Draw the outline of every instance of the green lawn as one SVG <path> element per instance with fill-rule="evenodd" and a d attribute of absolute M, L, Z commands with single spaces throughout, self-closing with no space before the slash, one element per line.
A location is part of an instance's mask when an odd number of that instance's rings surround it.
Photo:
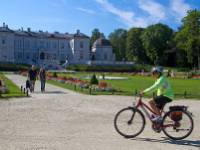
<path fill-rule="evenodd" d="M 169 79 L 170 82 L 176 97 L 184 97 L 186 91 L 186 97 L 191 98 L 200 98 L 200 80 L 190 79 Z M 140 91 L 152 85 L 153 84 L 155 79 L 148 77 L 135 76 L 133 77 L 129 77 L 129 80 L 113 81 L 106 81 L 115 87 L 118 87 L 124 91 L 125 91 L 130 94 L 137 90 L 138 91 Z"/>
<path fill-rule="evenodd" d="M 15 85 L 12 81 L 8 79 L 2 74 L 0 74 L 0 79 L 1 77 L 4 81 L 9 90 L 9 92 L 5 94 L 2 94 L 0 97 L 1 98 L 6 98 L 19 97 L 23 97 L 27 95 L 22 93 L 21 92 L 21 91 L 19 87 Z"/>
<path fill-rule="evenodd" d="M 103 80 L 106 82 L 111 84 L 114 88 L 123 91 L 121 92 L 115 93 L 113 94 L 128 95 L 134 95 L 136 91 L 140 91 L 152 85 L 153 84 L 155 79 L 151 77 L 145 77 L 132 75 L 128 74 L 112 73 L 105 73 L 105 76 L 113 76 L 124 77 L 128 77 L 128 79 L 126 80 Z M 176 97 L 176 98 L 180 98 L 184 97 L 186 91 L 186 97 L 189 98 L 196 98 L 200 99 L 200 80 L 194 79 L 174 79 L 170 78 L 169 80 L 171 84 Z M 78 72 L 76 73 L 59 73 L 58 76 L 76 77 L 79 78 L 83 76 L 90 76 L 94 73 L 82 72 Z M 74 87 L 69 87 L 69 85 L 64 84 L 62 85 L 58 85 L 72 90 L 74 90 Z M 98 92 L 95 94 L 109 94 L 104 92 L 99 93 Z M 96 73 L 97 76 L 102 75 L 102 73 Z M 76 90 L 79 92 L 82 92 L 78 90 Z M 89 92 L 85 92 L 83 93 L 87 93 Z M 152 95 L 148 95 L 146 96 L 150 96 Z"/>

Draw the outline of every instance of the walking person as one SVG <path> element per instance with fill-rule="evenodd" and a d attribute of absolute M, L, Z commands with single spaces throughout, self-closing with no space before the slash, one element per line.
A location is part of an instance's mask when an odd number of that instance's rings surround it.
<path fill-rule="evenodd" d="M 46 72 L 44 67 L 42 66 L 40 69 L 39 75 L 41 83 L 41 92 L 45 92 L 45 88 L 46 78 Z"/>
<path fill-rule="evenodd" d="M 33 64 L 31 68 L 28 72 L 28 76 L 30 83 L 30 92 L 34 92 L 35 84 L 37 77 L 37 71 L 34 65 Z"/>

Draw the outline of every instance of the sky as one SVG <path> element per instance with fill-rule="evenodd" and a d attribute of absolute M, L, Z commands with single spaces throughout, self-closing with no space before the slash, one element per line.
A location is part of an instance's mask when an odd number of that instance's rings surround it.
<path fill-rule="evenodd" d="M 75 33 L 78 28 L 81 32 L 86 34 L 90 36 L 93 29 L 97 28 L 107 36 L 116 29 L 120 28 L 129 29 L 133 27 L 146 27 L 151 24 L 162 23 L 166 24 L 175 30 L 181 25 L 181 19 L 186 15 L 188 10 L 195 9 L 200 9 L 200 0 L 0 0 L 0 25 L 1 27 L 4 21 L 10 28 L 16 30 L 22 27 L 26 30 L 29 26 L 33 31 L 38 31 L 40 30 L 52 32 L 57 31 L 63 33 Z"/>

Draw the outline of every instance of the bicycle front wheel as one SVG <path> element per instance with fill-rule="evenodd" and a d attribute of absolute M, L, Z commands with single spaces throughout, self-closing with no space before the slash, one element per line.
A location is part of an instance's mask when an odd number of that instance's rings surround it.
<path fill-rule="evenodd" d="M 137 136 L 144 130 L 145 124 L 145 120 L 144 116 L 141 111 L 132 107 L 128 107 L 121 110 L 116 114 L 114 121 L 114 126 L 117 132 L 121 135 L 127 138 L 132 138 Z"/>
<path fill-rule="evenodd" d="M 162 129 L 165 135 L 172 139 L 176 140 L 180 140 L 185 138 L 189 136 L 193 130 L 193 120 L 191 116 L 187 111 L 183 110 L 178 110 L 178 112 L 182 114 L 181 117 L 182 118 L 173 118 L 173 114 L 177 112 L 177 110 L 172 110 L 165 114 L 165 116 L 163 118 L 163 124 L 162 122 L 163 129 Z M 179 120 L 176 120 L 177 119 Z"/>

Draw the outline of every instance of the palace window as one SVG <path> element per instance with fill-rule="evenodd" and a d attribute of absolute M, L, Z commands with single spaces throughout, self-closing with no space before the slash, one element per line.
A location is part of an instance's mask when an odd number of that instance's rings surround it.
<path fill-rule="evenodd" d="M 68 47 L 70 50 L 70 43 L 68 41 Z"/>
<path fill-rule="evenodd" d="M 63 49 L 64 49 L 64 43 L 61 43 L 60 48 Z"/>
<path fill-rule="evenodd" d="M 2 37 L 1 43 L 3 44 L 1 45 L 5 45 L 6 43 L 6 37 Z"/>
<path fill-rule="evenodd" d="M 19 49 L 22 49 L 23 47 L 23 45 L 22 40 L 19 40 Z"/>
<path fill-rule="evenodd" d="M 80 54 L 79 60 L 83 60 L 84 57 L 82 51 Z"/>
<path fill-rule="evenodd" d="M 44 52 L 41 52 L 40 55 L 40 59 L 43 60 L 45 59 L 45 55 Z"/>
<path fill-rule="evenodd" d="M 45 48 L 44 43 L 44 41 L 40 41 L 40 48 Z"/>
<path fill-rule="evenodd" d="M 29 55 L 31 54 L 27 53 L 26 54 L 26 59 L 30 59 L 30 56 Z"/>
<path fill-rule="evenodd" d="M 107 54 L 105 52 L 104 56 L 104 60 L 107 60 Z"/>
<path fill-rule="evenodd" d="M 20 51 L 18 54 L 18 59 L 22 59 L 22 53 Z"/>
<path fill-rule="evenodd" d="M 46 43 L 48 50 L 50 47 L 50 42 L 48 42 Z"/>
<path fill-rule="evenodd" d="M 25 48 L 29 49 L 30 47 L 30 42 L 31 41 L 27 40 L 25 42 Z"/>
<path fill-rule="evenodd" d="M 57 49 L 55 48 L 57 48 L 57 43 L 55 41 L 53 44 L 53 48 Z"/>
<path fill-rule="evenodd" d="M 60 58 L 61 60 L 65 60 L 66 59 L 65 54 L 60 54 Z"/>
<path fill-rule="evenodd" d="M 2 39 L 2 43 L 3 45 L 7 43 L 6 42 L 5 39 Z"/>
<path fill-rule="evenodd" d="M 84 48 L 84 44 L 82 40 L 80 43 L 80 48 Z"/>

